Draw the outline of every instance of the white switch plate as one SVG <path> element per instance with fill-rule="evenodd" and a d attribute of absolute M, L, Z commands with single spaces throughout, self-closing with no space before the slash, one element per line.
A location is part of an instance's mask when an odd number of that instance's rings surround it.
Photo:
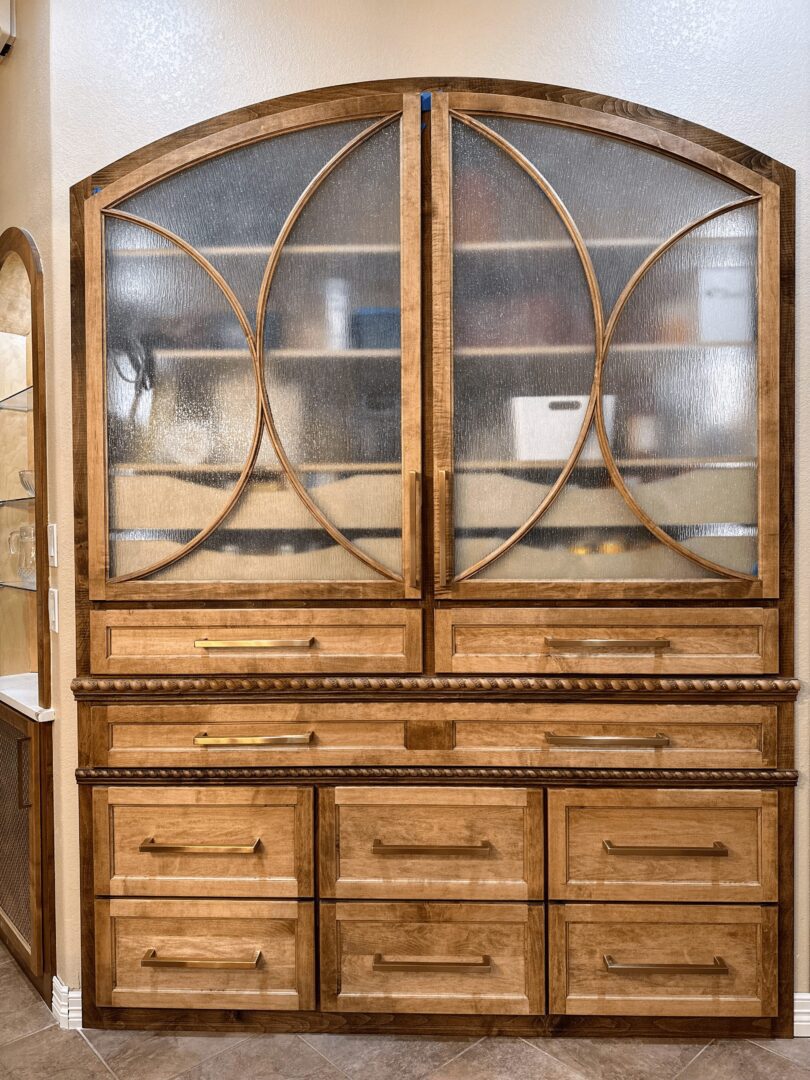
<path fill-rule="evenodd" d="M 49 565 L 55 567 L 58 565 L 58 531 L 56 523 L 49 523 L 47 528 L 48 554 Z"/>
<path fill-rule="evenodd" d="M 55 633 L 59 633 L 59 616 L 58 589 L 54 588 L 49 588 L 48 593 L 48 603 L 49 625 L 51 631 Z"/>

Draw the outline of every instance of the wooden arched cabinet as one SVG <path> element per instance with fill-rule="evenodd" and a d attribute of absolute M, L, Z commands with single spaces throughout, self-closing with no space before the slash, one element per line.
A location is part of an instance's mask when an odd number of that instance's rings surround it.
<path fill-rule="evenodd" d="M 550 86 L 480 80 L 405 80 L 337 87 L 271 101 L 202 123 L 113 164 L 73 188 L 78 600 L 86 1024 L 238 1026 L 239 1009 L 265 1029 L 559 1032 L 623 1031 L 788 1034 L 792 1023 L 792 578 L 792 171 L 729 138 L 627 102 Z"/>

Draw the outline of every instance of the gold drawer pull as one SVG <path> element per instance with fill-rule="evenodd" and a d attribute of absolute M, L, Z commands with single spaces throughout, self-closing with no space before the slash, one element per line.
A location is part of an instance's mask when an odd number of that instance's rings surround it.
<path fill-rule="evenodd" d="M 649 856 L 727 857 L 729 853 L 728 846 L 716 840 L 711 847 L 670 846 L 629 846 L 615 845 L 609 840 L 603 840 L 604 850 L 611 855 Z"/>
<path fill-rule="evenodd" d="M 490 857 L 494 850 L 492 843 L 486 840 L 474 845 L 418 845 L 414 844 L 398 845 L 388 845 L 376 838 L 372 845 L 372 854 L 384 856 L 392 855 L 397 856 L 409 856 L 456 855 L 472 857 Z"/>
<path fill-rule="evenodd" d="M 452 961 L 410 960 L 387 960 L 382 954 L 376 953 L 373 958 L 372 969 L 376 971 L 391 971 L 410 972 L 427 971 L 449 973 L 474 973 L 489 974 L 492 969 L 491 957 L 487 955 L 482 956 L 479 960 L 469 960 L 465 959 Z"/>
<path fill-rule="evenodd" d="M 613 974 L 662 974 L 729 975 L 730 971 L 726 963 L 718 956 L 714 956 L 712 964 L 688 964 L 674 963 L 670 964 L 656 963 L 626 963 L 618 962 L 610 955 L 604 954 L 603 959 L 606 970 Z"/>
<path fill-rule="evenodd" d="M 669 649 L 671 645 L 670 639 L 572 639 L 545 637 L 545 643 L 549 649 L 572 651 L 621 650 L 643 649 L 650 651 L 659 651 Z"/>
<path fill-rule="evenodd" d="M 248 855 L 257 853 L 260 845 L 260 837 L 248 844 L 238 845 L 157 843 L 154 837 L 146 837 L 139 846 L 139 851 L 163 854 L 199 854 L 236 855 L 243 854 Z"/>
<path fill-rule="evenodd" d="M 315 643 L 315 637 L 298 639 L 199 639 L 194 641 L 194 647 L 198 649 L 242 649 L 253 648 L 276 649 L 311 648 Z"/>
<path fill-rule="evenodd" d="M 156 949 L 148 949 L 141 960 L 141 967 L 160 967 L 180 969 L 237 970 L 257 970 L 262 954 L 258 949 L 250 960 L 234 960 L 212 959 L 181 957 L 158 957 Z"/>
<path fill-rule="evenodd" d="M 657 733 L 653 736 L 622 736 L 588 735 L 579 736 L 573 735 L 559 735 L 553 732 L 545 732 L 544 736 L 547 743 L 554 746 L 565 747 L 574 747 L 625 748 L 656 748 L 670 746 L 671 741 L 669 737 L 661 733 Z"/>
<path fill-rule="evenodd" d="M 209 736 L 205 731 L 194 736 L 192 745 L 207 747 L 229 747 L 292 745 L 308 745 L 312 743 L 314 735 L 313 730 L 298 734 L 263 736 Z"/>

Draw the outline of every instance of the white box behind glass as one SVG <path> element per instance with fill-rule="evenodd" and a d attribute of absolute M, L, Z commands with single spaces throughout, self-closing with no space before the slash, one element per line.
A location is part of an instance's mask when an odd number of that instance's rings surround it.
<path fill-rule="evenodd" d="M 569 455 L 583 422 L 588 402 L 588 396 L 557 396 L 516 397 L 512 399 L 512 426 L 514 434 L 514 454 L 517 461 L 546 461 L 565 460 Z M 615 413 L 615 395 L 604 395 L 602 399 L 603 412 L 608 440 L 612 438 Z M 579 460 L 599 460 L 602 455 L 595 432 L 592 428 L 582 450 Z"/>

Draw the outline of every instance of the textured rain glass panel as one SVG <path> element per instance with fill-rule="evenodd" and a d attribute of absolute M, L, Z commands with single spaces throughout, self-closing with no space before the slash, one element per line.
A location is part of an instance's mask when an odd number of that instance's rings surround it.
<path fill-rule="evenodd" d="M 105 228 L 106 258 L 106 314 L 107 436 L 111 577 L 137 571 L 173 553 L 218 515 L 249 453 L 256 415 L 256 386 L 249 351 L 237 319 L 213 280 L 186 254 L 174 255 L 172 246 L 150 230 L 108 218 Z M 137 260 L 118 252 L 152 248 L 152 255 Z"/>
<path fill-rule="evenodd" d="M 357 546 L 370 555 L 383 550 L 385 567 L 401 573 L 401 388 L 399 225 L 399 124 L 393 123 L 368 139 L 334 169 L 304 208 L 285 245 L 270 289 L 264 325 L 265 380 L 271 410 L 284 451 L 314 502 L 335 525 L 349 532 Z M 352 573 L 337 576 L 367 576 L 359 560 Z"/>
<path fill-rule="evenodd" d="M 495 117 L 481 118 L 522 152 L 545 176 L 570 211 L 589 248 L 599 282 L 606 314 L 615 302 L 626 281 L 650 251 L 683 226 L 711 210 L 747 196 L 734 185 L 687 164 L 639 146 L 600 135 L 537 121 Z"/>
<path fill-rule="evenodd" d="M 290 485 L 265 435 L 254 472 L 233 511 L 200 546 L 174 564 L 152 575 L 150 580 L 179 581 L 219 580 L 228 581 L 380 580 L 381 576 L 332 540 L 310 513 Z M 376 490 L 367 492 L 372 503 L 365 508 L 363 533 L 366 548 L 379 560 L 389 564 L 399 553 L 399 540 L 390 536 L 391 487 L 398 489 L 400 476 L 388 474 Z M 356 534 L 349 526 L 351 500 L 358 490 L 365 494 L 361 485 L 378 477 L 328 473 L 321 475 L 323 497 L 327 508 L 336 509 L 335 521 L 344 516 L 348 534 L 353 540 Z"/>
<path fill-rule="evenodd" d="M 318 171 L 352 138 L 372 123 L 366 119 L 324 125 L 281 135 L 233 150 L 188 168 L 149 187 L 119 204 L 118 208 L 166 227 L 201 252 L 222 274 L 242 304 L 250 323 L 254 326 L 259 287 L 272 245 L 294 204 Z M 141 259 L 135 251 L 132 258 Z"/>
<path fill-rule="evenodd" d="M 601 457 L 578 463 L 558 498 L 526 537 L 476 577 L 489 579 L 538 580 L 688 579 L 711 576 L 708 571 L 672 551 L 644 528 L 614 487 Z"/>
<path fill-rule="evenodd" d="M 603 390 L 617 402 L 611 445 L 638 504 L 665 530 L 689 548 L 729 568 L 748 573 L 757 572 L 757 209 L 748 205 L 721 216 L 682 238 L 648 271 L 624 308 L 604 367 Z M 629 471 L 621 464 L 623 460 L 635 463 Z"/>
<path fill-rule="evenodd" d="M 459 121 L 452 122 L 453 275 L 454 509 L 456 532 L 455 565 L 458 574 L 497 547 L 501 540 L 526 520 L 546 495 L 575 443 L 592 383 L 595 359 L 593 313 L 584 272 L 574 246 L 554 208 L 535 182 L 497 146 Z M 590 456 L 594 446 L 590 442 L 583 452 Z"/>

